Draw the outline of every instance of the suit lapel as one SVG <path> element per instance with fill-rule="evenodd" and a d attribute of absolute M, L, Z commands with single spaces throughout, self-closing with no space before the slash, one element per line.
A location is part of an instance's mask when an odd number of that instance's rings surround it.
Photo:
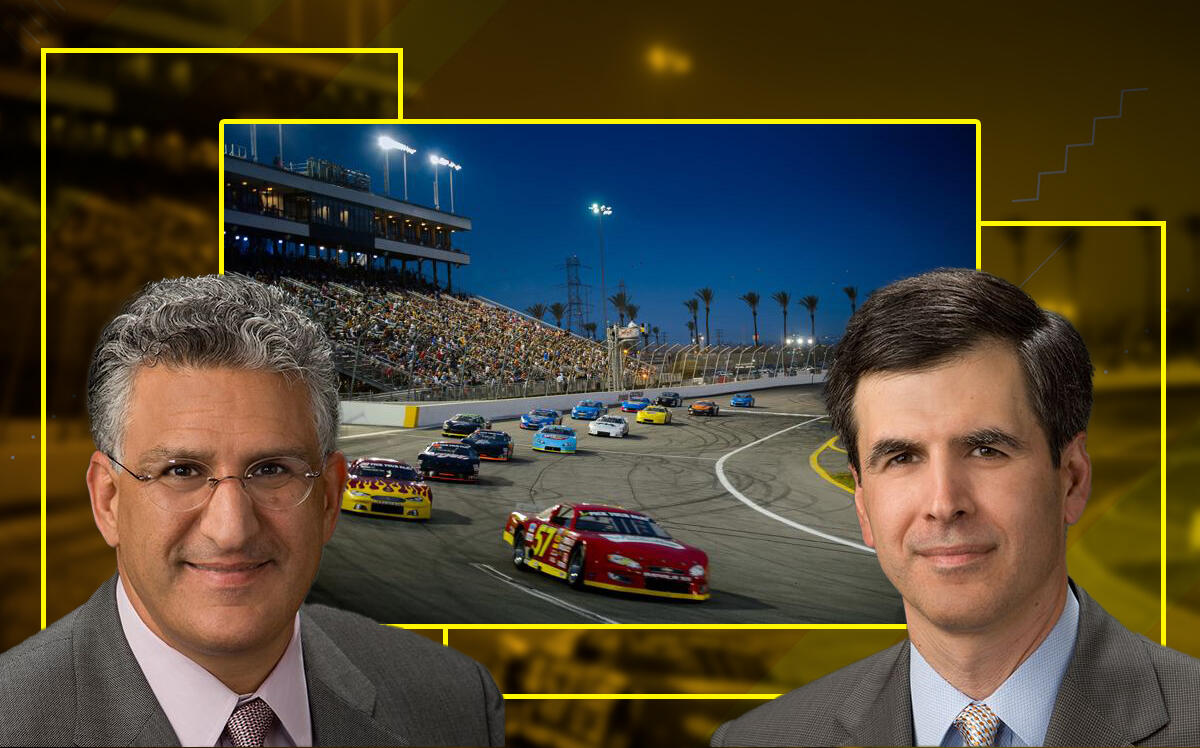
<path fill-rule="evenodd" d="M 848 734 L 843 744 L 870 746 L 913 745 L 914 733 L 909 682 L 909 643 L 906 639 L 877 656 L 875 666 L 862 677 L 856 694 L 842 705 L 838 718 Z"/>
<path fill-rule="evenodd" d="M 104 583 L 80 609 L 72 625 L 72 646 L 75 672 L 76 714 L 75 744 L 81 746 L 129 745 L 134 746 L 179 746 L 178 738 L 152 691 L 125 638 L 116 607 L 115 586 L 118 578 L 114 576 Z"/>
<path fill-rule="evenodd" d="M 1071 583 L 1080 605 L 1079 629 L 1073 655 L 1059 690 L 1045 740 L 1045 745 L 1134 745 L 1168 724 L 1169 716 L 1153 665 L 1145 649 L 1146 641 L 1123 627 L 1081 589 Z"/>
<path fill-rule="evenodd" d="M 409 745 L 409 739 L 374 719 L 377 698 L 375 686 L 342 652 L 331 638 L 302 610 L 301 632 L 305 669 L 313 727 L 313 745 Z"/>

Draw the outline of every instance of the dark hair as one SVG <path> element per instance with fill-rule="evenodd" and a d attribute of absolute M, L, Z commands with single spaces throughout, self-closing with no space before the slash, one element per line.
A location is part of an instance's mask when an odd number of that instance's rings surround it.
<path fill-rule="evenodd" d="M 872 294 L 852 316 L 834 354 L 824 392 L 828 412 L 854 469 L 860 469 L 853 406 L 857 383 L 866 374 L 889 371 L 921 371 L 990 341 L 1009 345 L 1019 356 L 1031 405 L 1047 437 L 1054 466 L 1059 466 L 1062 451 L 1075 435 L 1087 428 L 1092 402 L 1092 364 L 1082 337 L 1064 317 L 1040 308 L 1024 291 L 1007 281 L 987 273 L 968 269 L 939 269 L 892 283 Z"/>

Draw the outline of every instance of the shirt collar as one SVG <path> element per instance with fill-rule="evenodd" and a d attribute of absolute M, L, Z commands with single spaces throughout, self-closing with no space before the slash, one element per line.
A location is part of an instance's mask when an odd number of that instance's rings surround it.
<path fill-rule="evenodd" d="M 134 608 L 124 588 L 123 580 L 118 580 L 116 591 L 118 615 L 127 641 L 156 698 L 172 726 L 181 745 L 215 746 L 235 706 L 257 696 L 269 704 L 293 745 L 312 745 L 312 729 L 300 635 L 300 616 L 295 617 L 292 638 L 282 657 L 256 692 L 239 696 L 201 666 L 167 644 L 146 625 Z"/>
<path fill-rule="evenodd" d="M 1011 744 L 1033 746 L 1043 744 L 1060 685 L 1073 653 L 1078 627 L 1079 605 L 1075 595 L 1068 584 L 1064 608 L 1051 632 L 1033 653 L 984 701 L 1003 723 L 1001 730 L 1010 730 Z M 934 670 L 910 641 L 910 687 L 916 745 L 942 745 L 957 715 L 972 699 L 955 688 Z"/>

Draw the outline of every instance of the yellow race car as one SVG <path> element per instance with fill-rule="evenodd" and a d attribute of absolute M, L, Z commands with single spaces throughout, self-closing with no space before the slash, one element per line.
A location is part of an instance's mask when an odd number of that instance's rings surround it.
<path fill-rule="evenodd" d="M 649 405 L 638 412 L 636 419 L 637 423 L 664 424 L 670 424 L 672 416 L 670 411 L 666 407 L 658 405 Z"/>
<path fill-rule="evenodd" d="M 405 463 L 396 460 L 380 458 L 361 458 L 353 461 L 348 468 L 347 484 L 343 494 L 341 509 L 345 511 L 380 516 L 388 516 L 414 520 L 428 520 L 431 515 L 432 497 L 430 488 L 415 469 Z"/>

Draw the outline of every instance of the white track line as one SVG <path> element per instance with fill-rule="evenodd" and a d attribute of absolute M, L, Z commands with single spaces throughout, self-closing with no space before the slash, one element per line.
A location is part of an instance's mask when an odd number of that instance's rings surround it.
<path fill-rule="evenodd" d="M 723 469 L 724 464 L 729 458 L 738 453 L 776 436 L 816 421 L 826 416 L 816 416 L 799 424 L 786 428 L 738 448 L 722 456 L 715 465 L 716 474 L 718 479 L 728 492 L 744 504 L 766 516 L 800 531 L 849 547 L 871 553 L 876 553 L 873 549 L 861 544 L 832 535 L 781 516 L 753 502 L 735 488 L 726 476 Z"/>
<path fill-rule="evenodd" d="M 519 590 L 527 593 L 537 598 L 570 611 L 585 618 L 608 624 L 617 624 L 617 621 L 568 602 L 562 600 L 521 583 L 504 573 L 487 564 L 471 563 L 472 566 L 497 579 Z"/>

